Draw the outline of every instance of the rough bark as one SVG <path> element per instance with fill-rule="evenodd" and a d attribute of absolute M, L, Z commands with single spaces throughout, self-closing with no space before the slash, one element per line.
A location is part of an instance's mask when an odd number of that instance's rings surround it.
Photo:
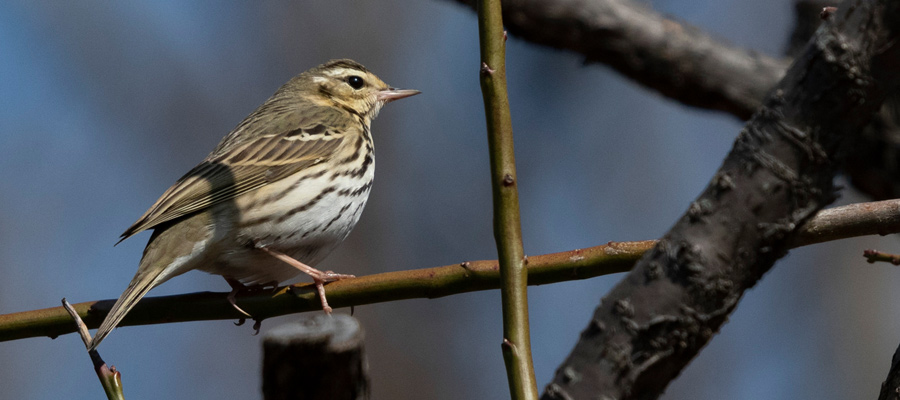
<path fill-rule="evenodd" d="M 725 111 L 747 120 L 787 68 L 787 62 L 728 44 L 711 36 L 698 28 L 664 16 L 642 4 L 626 0 L 504 0 L 503 5 L 504 23 L 511 34 L 537 44 L 574 51 L 584 55 L 587 63 L 602 63 L 643 85 L 664 95 L 691 106 Z M 457 0 L 473 7 L 473 0 Z"/>
<path fill-rule="evenodd" d="M 783 75 L 788 62 L 734 46 L 705 33 L 701 29 L 656 12 L 645 5 L 627 0 L 504 0 L 504 22 L 513 36 L 541 45 L 574 51 L 584 56 L 586 62 L 605 64 L 645 87 L 689 106 L 725 111 L 743 120 L 748 119 L 759 106 L 767 93 Z M 889 100 L 881 114 L 857 141 L 849 153 L 844 170 L 854 186 L 874 199 L 900 198 L 900 100 Z M 796 7 L 797 24 L 788 44 L 788 54 L 793 55 L 804 46 L 821 21 L 820 14 L 824 5 L 839 5 L 840 1 L 799 0 Z M 473 0 L 455 0 L 473 7 Z"/>
<path fill-rule="evenodd" d="M 878 399 L 881 400 L 900 400 L 900 347 L 898 347 L 893 356 L 890 369 L 886 380 L 883 382 Z"/>
<path fill-rule="evenodd" d="M 856 140 L 889 91 L 895 89 L 900 65 L 900 6 L 897 2 L 862 0 L 843 4 L 837 14 L 829 18 L 739 136 L 734 147 L 706 189 L 670 231 L 604 299 L 567 360 L 560 366 L 543 399 L 647 399 L 656 398 L 721 327 L 746 290 L 754 285 L 786 251 L 799 226 L 835 198 L 833 182 L 845 142 Z"/>
<path fill-rule="evenodd" d="M 896 93 L 889 93 L 879 113 L 862 133 L 861 139 L 851 144 L 843 167 L 853 186 L 875 199 L 887 199 L 900 197 L 900 96 Z M 796 23 L 787 47 L 787 55 L 794 56 L 804 47 L 821 22 L 822 10 L 828 6 L 839 6 L 839 2 L 824 0 L 799 0 L 795 2 Z"/>

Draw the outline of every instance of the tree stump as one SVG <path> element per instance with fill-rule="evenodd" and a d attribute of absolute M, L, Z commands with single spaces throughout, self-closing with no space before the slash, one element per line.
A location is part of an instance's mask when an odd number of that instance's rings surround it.
<path fill-rule="evenodd" d="M 360 400 L 369 398 L 369 382 L 363 344 L 364 334 L 358 320 L 348 315 L 338 314 L 319 314 L 294 323 L 290 323 L 274 328 L 263 337 L 263 394 L 265 400 L 298 399 L 313 399 Z"/>

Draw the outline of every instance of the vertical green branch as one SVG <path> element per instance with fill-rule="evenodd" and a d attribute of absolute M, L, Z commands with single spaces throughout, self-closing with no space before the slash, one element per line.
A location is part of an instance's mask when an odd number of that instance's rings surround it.
<path fill-rule="evenodd" d="M 478 13 L 481 56 L 480 80 L 484 100 L 489 144 L 494 213 L 494 233 L 498 251 L 500 269 L 504 340 L 502 345 L 512 399 L 537 399 L 537 388 L 533 370 L 528 319 L 527 288 L 527 277 L 520 222 L 512 127 L 507 92 L 505 69 L 505 49 L 506 35 L 503 29 L 500 0 L 483 0 L 478 2 Z"/>

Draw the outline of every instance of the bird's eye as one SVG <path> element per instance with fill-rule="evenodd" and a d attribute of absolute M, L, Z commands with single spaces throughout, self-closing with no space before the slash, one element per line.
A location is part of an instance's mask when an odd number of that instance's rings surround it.
<path fill-rule="evenodd" d="M 348 77 L 347 80 L 348 85 L 349 85 L 354 89 L 359 89 L 363 87 L 365 82 L 364 81 L 361 77 L 353 75 Z"/>

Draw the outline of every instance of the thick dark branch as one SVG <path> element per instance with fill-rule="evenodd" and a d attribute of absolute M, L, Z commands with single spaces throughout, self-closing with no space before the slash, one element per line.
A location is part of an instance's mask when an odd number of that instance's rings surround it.
<path fill-rule="evenodd" d="M 506 0 L 503 5 L 507 27 L 513 35 L 537 44 L 579 52 L 587 61 L 607 64 L 636 82 L 686 105 L 724 111 L 744 120 L 748 119 L 761 103 L 765 95 L 783 75 L 788 62 L 742 49 L 711 37 L 698 28 L 654 12 L 645 5 L 626 0 Z M 845 170 L 856 187 L 876 200 L 900 197 L 900 115 L 900 100 L 895 99 L 888 102 L 880 117 L 866 131 L 850 151 Z M 823 4 L 833 5 L 839 1 L 827 3 L 823 0 L 800 0 L 797 5 L 797 25 L 789 44 L 789 54 L 793 54 L 804 45 L 821 21 L 819 15 Z M 472 0 L 455 0 L 474 7 Z"/>
<path fill-rule="evenodd" d="M 864 130 L 860 139 L 854 142 L 848 150 L 848 157 L 844 164 L 844 171 L 854 186 L 874 199 L 886 199 L 900 197 L 900 93 L 889 93 L 877 118 Z M 788 54 L 792 56 L 797 54 L 805 45 L 821 21 L 823 7 L 836 5 L 840 2 L 825 0 L 797 0 L 795 4 L 796 16 L 796 24 L 788 46 Z"/>
<path fill-rule="evenodd" d="M 900 347 L 898 347 L 893 356 L 888 375 L 885 381 L 883 382 L 878 399 L 881 400 L 900 400 Z"/>
<path fill-rule="evenodd" d="M 773 87 L 786 70 L 787 62 L 730 45 L 716 39 L 696 27 L 668 18 L 639 3 L 623 0 L 504 0 L 503 5 L 505 23 L 510 33 L 534 43 L 575 51 L 585 56 L 587 62 L 598 62 L 608 65 L 624 75 L 666 96 L 692 106 L 725 111 L 747 120 L 760 104 L 768 90 Z M 469 0 L 457 0 L 473 7 L 475 2 Z"/>
<path fill-rule="evenodd" d="M 543 398 L 549 399 L 649 399 L 656 398 L 721 327 L 745 291 L 754 285 L 788 249 L 798 230 L 813 214 L 834 199 L 833 180 L 844 141 L 854 141 L 884 100 L 886 91 L 895 90 L 900 64 L 900 43 L 896 29 L 900 29 L 900 4 L 885 0 L 849 1 L 824 25 L 786 74 L 781 83 L 739 135 L 733 149 L 704 192 L 653 250 L 644 256 L 626 278 L 605 297 L 567 360 L 561 365 Z"/>

